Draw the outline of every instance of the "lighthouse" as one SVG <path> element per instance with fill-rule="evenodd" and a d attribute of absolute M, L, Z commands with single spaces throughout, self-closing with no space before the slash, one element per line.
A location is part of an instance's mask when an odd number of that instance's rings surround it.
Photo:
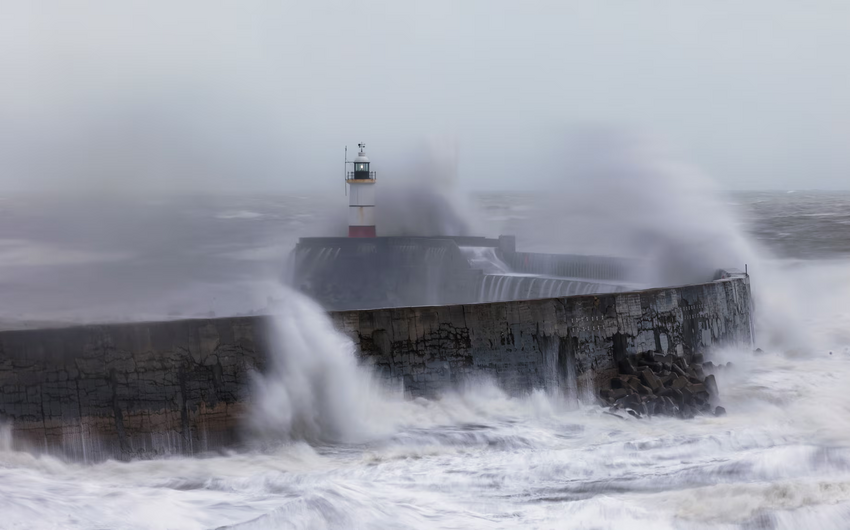
<path fill-rule="evenodd" d="M 360 142 L 358 154 L 352 163 L 354 170 L 350 172 L 346 171 L 346 182 L 349 187 L 349 237 L 376 237 L 375 219 L 374 215 L 375 203 L 375 192 L 376 174 L 370 170 L 370 162 L 365 153 L 365 144 Z"/>

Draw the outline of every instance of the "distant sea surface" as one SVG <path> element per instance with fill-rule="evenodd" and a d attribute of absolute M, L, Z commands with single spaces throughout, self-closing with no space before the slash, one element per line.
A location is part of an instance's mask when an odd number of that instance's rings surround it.
<path fill-rule="evenodd" d="M 0 321 L 4 327 L 41 325 L 45 322 L 121 321 L 249 314 L 268 306 L 265 292 L 281 278 L 288 254 L 301 236 L 345 235 L 345 197 L 333 195 L 294 195 L 290 196 L 176 196 L 140 199 L 89 197 L 12 196 L 0 198 Z M 768 249 L 775 257 L 806 260 L 839 258 L 850 254 L 850 192 L 742 192 L 727 195 L 729 205 L 745 233 Z M 469 221 L 466 231 L 492 237 L 502 234 L 516 234 L 519 250 L 621 255 L 620 249 L 606 246 L 606 235 L 570 222 L 570 214 L 544 195 L 495 193 L 475 195 L 456 208 Z"/>

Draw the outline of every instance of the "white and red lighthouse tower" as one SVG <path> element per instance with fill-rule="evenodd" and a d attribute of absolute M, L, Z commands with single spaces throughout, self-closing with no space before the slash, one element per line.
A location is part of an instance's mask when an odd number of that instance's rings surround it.
<path fill-rule="evenodd" d="M 365 144 L 359 143 L 359 153 L 352 163 L 355 171 L 350 172 L 346 171 L 346 182 L 349 187 L 349 237 L 376 237 L 376 232 L 374 212 L 375 208 L 375 193 L 376 173 L 370 170 L 370 162 L 365 153 Z"/>

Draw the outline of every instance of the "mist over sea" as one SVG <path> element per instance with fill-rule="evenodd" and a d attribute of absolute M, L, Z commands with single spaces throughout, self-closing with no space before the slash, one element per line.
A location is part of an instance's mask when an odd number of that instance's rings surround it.
<path fill-rule="evenodd" d="M 126 462 L 67 461 L 21 450 L 0 416 L 0 529 L 140 530 L 379 529 L 609 529 L 848 530 L 850 514 L 850 192 L 802 191 L 850 188 L 850 86 L 850 1 L 449 1 L 107 0 L 59 1 L 0 0 L 0 331 L 76 325 L 265 314 L 275 324 L 265 373 L 253 376 L 244 421 L 245 446 L 232 453 Z M 748 348 L 707 351 L 707 361 L 734 364 L 716 375 L 725 416 L 621 418 L 607 414 L 591 397 L 532 392 L 510 396 L 490 380 L 471 381 L 434 399 L 409 399 L 358 362 L 356 346 L 333 328 L 322 308 L 285 285 L 292 250 L 301 236 L 347 236 L 348 207 L 343 174 L 359 142 L 366 142 L 375 182 L 377 235 L 515 235 L 518 251 L 638 257 L 640 286 L 674 286 L 709 280 L 719 268 L 749 270 L 757 354 Z M 487 295 L 520 294 L 523 278 L 491 275 Z M 565 285 L 546 279 L 547 294 Z M 33 384 L 20 392 L 48 392 Z"/>
<path fill-rule="evenodd" d="M 470 230 L 483 235 L 515 234 L 520 250 L 650 256 L 668 279 L 727 258 L 726 266 L 750 270 L 757 313 L 756 343 L 765 353 L 729 349 L 713 352 L 711 360 L 735 365 L 717 376 L 726 417 L 623 419 L 607 415 L 592 400 L 534 392 L 514 398 L 485 380 L 432 399 L 403 400 L 400 389 L 387 388 L 356 363 L 353 345 L 333 331 L 317 305 L 279 285 L 288 253 L 300 236 L 344 234 L 345 196 L 181 196 L 132 198 L 17 196 L 0 199 L 0 321 L 5 329 L 70 322 L 140 320 L 270 312 L 278 316 L 278 353 L 268 374 L 254 382 L 257 402 L 248 425 L 264 450 L 204 457 L 90 464 L 14 451 L 0 432 L 0 528 L 139 529 L 417 528 L 756 529 L 845 529 L 850 527 L 850 402 L 845 391 L 850 377 L 850 193 L 795 191 L 722 193 L 705 209 L 703 199 L 654 187 L 649 194 L 632 189 L 622 201 L 598 202 L 591 207 L 564 195 L 487 193 L 455 206 L 459 218 L 436 230 Z M 383 226 L 400 226 L 387 216 Z"/>

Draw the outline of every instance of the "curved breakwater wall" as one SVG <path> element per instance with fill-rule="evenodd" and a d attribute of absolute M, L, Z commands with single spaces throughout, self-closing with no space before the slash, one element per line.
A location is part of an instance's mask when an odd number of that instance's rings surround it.
<path fill-rule="evenodd" d="M 85 460 L 132 457 L 174 453 L 194 454 L 238 444 L 240 428 L 250 401 L 251 370 L 263 370 L 270 351 L 272 317 L 239 317 L 231 318 L 85 326 L 57 329 L 0 332 L 0 421 L 11 425 L 14 445 Z M 752 345 L 749 281 L 744 275 L 704 284 L 636 292 L 479 304 L 331 312 L 334 325 L 358 343 L 362 357 L 391 382 L 402 383 L 411 395 L 431 395 L 480 375 L 491 377 L 509 392 L 520 393 L 536 388 L 569 392 L 589 392 L 616 372 L 616 364 L 621 356 L 652 350 L 684 355 L 726 344 Z"/>

